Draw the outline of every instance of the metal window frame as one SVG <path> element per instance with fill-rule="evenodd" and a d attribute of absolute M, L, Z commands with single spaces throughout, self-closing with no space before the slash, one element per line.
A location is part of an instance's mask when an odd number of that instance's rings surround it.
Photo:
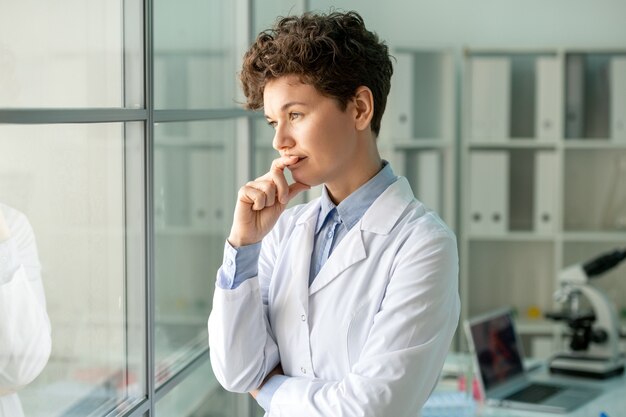
<path fill-rule="evenodd" d="M 201 364 L 209 359 L 208 348 L 190 360 L 188 364 L 159 387 L 155 384 L 155 273 L 154 269 L 155 259 L 153 214 L 154 210 L 153 170 L 154 130 L 155 123 L 201 121 L 232 119 L 236 121 L 236 156 L 238 162 L 235 175 L 238 183 L 243 183 L 250 177 L 254 150 L 251 134 L 252 120 L 260 116 L 256 113 L 236 108 L 212 109 L 155 109 L 154 91 L 154 0 L 142 0 L 143 8 L 144 108 L 0 108 L 0 124 L 20 124 L 27 125 L 144 122 L 144 156 L 145 160 L 144 183 L 145 231 L 144 242 L 146 251 L 144 284 L 146 293 L 145 305 L 146 379 L 146 396 L 130 404 L 124 412 L 112 411 L 105 417 L 121 416 L 126 417 L 155 417 L 157 402 L 182 382 Z M 236 48 L 240 50 L 237 55 L 241 57 L 252 39 L 253 25 L 253 0 L 236 0 L 237 16 L 237 39 Z M 236 402 L 236 414 L 241 417 L 254 417 L 256 404 L 250 397 L 242 396 Z M 310 0 L 295 0 L 301 3 L 302 10 L 306 11 L 310 9 Z"/>

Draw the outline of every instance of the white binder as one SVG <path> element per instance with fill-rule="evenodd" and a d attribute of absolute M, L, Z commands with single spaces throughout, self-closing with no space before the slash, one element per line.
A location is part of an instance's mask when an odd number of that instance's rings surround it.
<path fill-rule="evenodd" d="M 510 60 L 506 58 L 484 58 L 473 58 L 470 62 L 471 85 L 470 96 L 470 136 L 473 141 L 504 142 L 510 137 L 510 105 L 511 75 Z"/>
<path fill-rule="evenodd" d="M 585 61 L 583 55 L 571 55 L 567 57 L 566 66 L 566 81 L 567 85 L 565 126 L 566 130 L 566 138 L 571 138 L 575 139 L 584 137 L 584 104 L 585 98 L 584 94 L 585 86 Z"/>
<path fill-rule="evenodd" d="M 425 150 L 419 152 L 417 156 L 417 198 L 421 201 L 428 207 L 441 214 L 442 204 L 441 193 L 442 189 L 441 166 L 441 156 L 439 152 L 435 150 Z"/>
<path fill-rule="evenodd" d="M 413 137 L 414 110 L 413 101 L 414 84 L 413 75 L 413 55 L 409 53 L 397 53 L 396 58 L 397 62 L 394 68 L 394 73 L 391 86 L 390 102 L 392 111 L 391 126 L 391 131 L 393 139 L 408 139 Z"/>
<path fill-rule="evenodd" d="M 559 62 L 557 58 L 553 57 L 539 57 L 536 62 L 536 114 L 535 121 L 536 125 L 535 132 L 537 140 L 542 141 L 553 141 L 557 139 L 560 107 L 561 91 L 561 84 L 559 81 Z"/>
<path fill-rule="evenodd" d="M 475 151 L 470 154 L 470 205 L 468 225 L 470 233 L 481 235 L 500 235 L 506 233 L 508 229 L 509 209 L 508 211 L 509 155 L 506 151 Z"/>
<path fill-rule="evenodd" d="M 556 156 L 554 152 L 548 151 L 538 151 L 535 155 L 535 179 L 534 183 L 535 193 L 534 216 L 534 229 L 537 234 L 550 234 L 555 232 L 556 194 L 557 189 L 556 172 Z"/>
<path fill-rule="evenodd" d="M 610 73 L 610 77 L 611 89 L 610 87 L 611 103 L 610 123 L 611 129 L 611 139 L 622 141 L 626 141 L 626 58 L 622 57 L 616 57 L 611 60 Z"/>

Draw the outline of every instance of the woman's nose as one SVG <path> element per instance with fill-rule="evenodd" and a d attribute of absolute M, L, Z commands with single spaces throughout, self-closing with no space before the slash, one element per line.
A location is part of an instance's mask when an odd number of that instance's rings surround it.
<path fill-rule="evenodd" d="M 275 132 L 273 140 L 273 147 L 278 151 L 292 147 L 294 142 L 289 132 L 289 130 L 279 125 L 275 127 Z"/>

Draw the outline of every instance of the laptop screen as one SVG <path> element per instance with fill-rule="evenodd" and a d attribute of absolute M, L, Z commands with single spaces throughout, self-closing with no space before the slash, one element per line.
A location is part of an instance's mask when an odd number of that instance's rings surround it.
<path fill-rule="evenodd" d="M 478 320 L 471 323 L 470 329 L 485 390 L 492 388 L 515 377 L 523 374 L 524 370 L 512 318 L 510 312 L 503 313 L 488 317 L 483 320 Z"/>

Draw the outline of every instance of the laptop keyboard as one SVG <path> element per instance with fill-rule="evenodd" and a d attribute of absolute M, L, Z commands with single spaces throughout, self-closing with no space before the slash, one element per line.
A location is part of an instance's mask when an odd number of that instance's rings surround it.
<path fill-rule="evenodd" d="M 563 388 L 557 386 L 534 383 L 506 397 L 505 400 L 530 403 L 542 403 L 544 400 L 561 391 Z"/>

